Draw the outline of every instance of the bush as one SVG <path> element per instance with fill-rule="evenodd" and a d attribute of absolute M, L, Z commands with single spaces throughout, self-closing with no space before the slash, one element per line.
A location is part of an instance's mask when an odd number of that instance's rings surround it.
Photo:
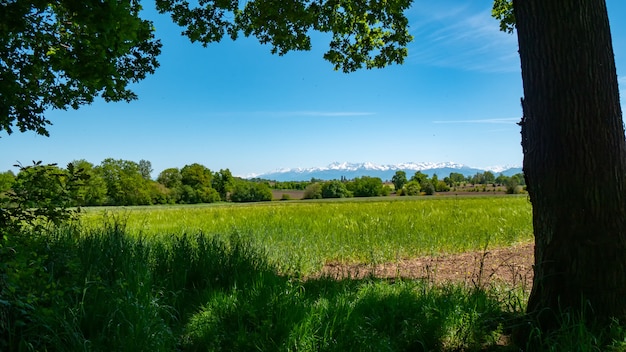
<path fill-rule="evenodd" d="M 14 235 L 27 228 L 36 232 L 40 232 L 50 224 L 58 225 L 73 218 L 77 210 L 70 208 L 75 205 L 75 195 L 79 186 L 84 180 L 81 170 L 77 170 L 70 164 L 67 171 L 60 169 L 55 164 L 43 165 L 39 162 L 31 166 L 24 167 L 20 166 L 20 171 L 15 179 L 11 190 L 5 195 L 0 195 L 0 233 L 11 231 Z"/>
<path fill-rule="evenodd" d="M 422 190 L 425 194 L 426 195 L 434 195 L 435 192 L 435 188 L 432 183 L 427 181 L 422 186 Z"/>
<path fill-rule="evenodd" d="M 523 193 L 523 187 L 521 184 L 521 180 L 519 176 L 518 175 L 514 175 L 507 180 L 506 187 L 506 193 L 509 194 L 519 194 Z"/>
<path fill-rule="evenodd" d="M 435 186 L 435 190 L 438 192 L 446 192 L 450 191 L 450 187 L 446 182 L 442 181 L 438 181 L 436 185 Z"/>
<path fill-rule="evenodd" d="M 353 196 L 348 190 L 343 182 L 335 180 L 325 182 L 321 186 L 321 190 L 322 198 L 345 198 Z"/>
<path fill-rule="evenodd" d="M 242 181 L 235 184 L 230 195 L 230 200 L 234 202 L 249 202 L 270 201 L 273 199 L 273 195 L 268 185 L 264 183 L 258 183 Z M 219 197 L 219 194 L 216 195 Z"/>
<path fill-rule="evenodd" d="M 406 184 L 405 185 L 401 193 L 401 195 L 412 196 L 420 195 L 421 187 L 420 183 L 419 182 L 414 180 L 415 181 L 410 181 Z"/>
<path fill-rule="evenodd" d="M 303 199 L 322 199 L 323 197 L 322 198 L 321 184 L 319 183 L 310 183 L 305 189 L 304 196 L 303 194 Z"/>
<path fill-rule="evenodd" d="M 373 197 L 382 195 L 383 191 L 383 184 L 381 179 L 377 177 L 373 177 L 363 176 L 364 177 L 354 179 L 354 180 L 348 183 L 347 187 L 352 193 L 356 197 Z"/>

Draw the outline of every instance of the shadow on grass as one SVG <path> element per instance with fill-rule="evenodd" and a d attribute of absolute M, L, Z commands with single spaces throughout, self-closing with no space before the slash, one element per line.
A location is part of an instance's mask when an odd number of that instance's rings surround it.
<path fill-rule="evenodd" d="M 199 351 L 479 351 L 500 348 L 507 324 L 516 312 L 508 312 L 495 292 L 452 286 L 436 286 L 420 281 L 391 281 L 375 279 L 341 280 L 322 278 L 306 280 L 278 275 L 266 259 L 266 255 L 245 238 L 236 234 L 225 237 L 197 235 L 163 236 L 157 239 L 133 238 L 127 235 L 123 225 L 109 223 L 101 230 L 82 233 L 76 228 L 65 229 L 45 238 L 36 236 L 1 251 L 4 266 L 0 321 L 2 351 L 32 350 Z"/>
<path fill-rule="evenodd" d="M 228 264 L 222 264 L 217 271 L 212 271 L 213 265 L 203 268 L 202 280 L 218 276 L 223 285 L 187 284 L 201 300 L 185 303 L 186 311 L 197 311 L 185 317 L 180 349 L 192 351 L 395 351 L 477 351 L 501 348 L 506 327 L 516 313 L 507 311 L 498 296 L 493 292 L 456 286 L 437 286 L 421 281 L 393 281 L 370 278 L 355 280 L 347 279 L 339 281 L 329 277 L 305 280 L 280 275 L 264 260 L 265 256 L 240 237 L 231 236 L 227 245 L 223 241 L 220 248 L 226 250 L 219 255 L 228 259 Z"/>

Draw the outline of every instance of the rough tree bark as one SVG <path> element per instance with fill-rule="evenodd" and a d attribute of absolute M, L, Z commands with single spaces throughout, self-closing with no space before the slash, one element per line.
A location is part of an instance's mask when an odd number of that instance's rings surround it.
<path fill-rule="evenodd" d="M 545 327 L 556 323 L 554 315 L 567 310 L 582 312 L 589 318 L 607 321 L 609 317 L 626 317 L 626 146 L 613 49 L 605 0 L 513 0 L 519 44 L 524 93 L 521 129 L 524 158 L 523 166 L 533 211 L 535 243 L 535 277 L 527 309 Z"/>

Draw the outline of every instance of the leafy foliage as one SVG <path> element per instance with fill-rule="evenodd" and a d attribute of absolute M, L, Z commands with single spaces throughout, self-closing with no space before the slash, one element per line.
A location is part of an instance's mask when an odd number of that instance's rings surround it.
<path fill-rule="evenodd" d="M 9 190 L 10 190 L 15 180 L 15 174 L 11 171 L 8 171 L 0 173 L 0 194 Z"/>
<path fill-rule="evenodd" d="M 357 178 L 347 183 L 348 190 L 350 190 L 355 197 L 370 197 L 381 196 L 383 193 L 383 184 L 380 178 L 376 177 L 362 176 L 364 177 Z"/>
<path fill-rule="evenodd" d="M 271 201 L 273 197 L 271 190 L 267 184 L 263 183 L 257 183 L 251 182 L 239 181 L 234 184 L 232 191 L 230 195 L 230 200 L 234 202 L 248 202 Z"/>
<path fill-rule="evenodd" d="M 421 186 L 419 182 L 415 180 L 411 180 L 413 181 L 410 181 L 405 185 L 403 190 L 402 195 L 413 196 L 420 195 L 421 190 Z"/>
<path fill-rule="evenodd" d="M 408 20 L 403 12 L 411 5 L 411 0 L 400 0 L 380 1 L 372 0 L 320 1 L 300 0 L 278 1 L 259 0 L 249 1 L 241 8 L 238 1 L 202 1 L 195 7 L 190 6 L 189 2 L 182 0 L 157 0 L 157 9 L 162 13 L 170 13 L 174 22 L 185 28 L 183 34 L 189 37 L 192 42 L 198 41 L 204 45 L 221 40 L 226 34 L 235 40 L 242 32 L 245 36 L 256 36 L 262 44 L 270 44 L 272 53 L 283 55 L 290 51 L 310 50 L 311 46 L 310 32 L 315 31 L 332 34 L 332 38 L 324 58 L 332 63 L 337 71 L 351 72 L 363 67 L 368 68 L 380 68 L 393 63 L 401 64 L 407 55 L 406 45 L 413 39 L 408 30 Z"/>
<path fill-rule="evenodd" d="M 397 170 L 391 180 L 396 190 L 401 190 L 408 181 L 406 176 L 406 172 L 401 170 Z"/>
<path fill-rule="evenodd" d="M 106 184 L 107 192 L 107 204 L 112 205 L 144 205 L 151 204 L 151 196 L 149 186 L 149 181 L 142 176 L 139 164 L 127 160 L 107 158 L 97 167 L 97 171 L 101 176 Z"/>
<path fill-rule="evenodd" d="M 85 160 L 76 160 L 71 162 L 75 169 L 80 169 L 85 176 L 85 180 L 79 186 L 76 193 L 77 194 L 76 201 L 78 206 L 97 206 L 106 204 L 107 198 L 107 186 L 101 174 L 96 169 L 93 164 Z"/>
<path fill-rule="evenodd" d="M 159 67 L 155 57 L 160 53 L 161 42 L 154 39 L 152 23 L 138 17 L 141 7 L 137 1 L 77 1 L 61 0 L 51 2 L 38 0 L 34 1 L 17 0 L 0 2 L 0 90 L 0 129 L 12 134 L 14 126 L 21 132 L 31 131 L 48 136 L 46 128 L 51 122 L 45 118 L 44 111 L 51 108 L 60 109 L 77 108 L 81 105 L 91 103 L 98 95 L 107 101 L 129 101 L 137 97 L 127 86 L 142 79 Z"/>
<path fill-rule="evenodd" d="M 347 189 L 345 184 L 342 182 L 337 180 L 328 181 L 323 183 L 321 187 L 321 193 L 323 198 L 346 198 L 352 196 L 351 192 Z"/>
<path fill-rule="evenodd" d="M 318 182 L 315 182 L 311 183 L 306 187 L 304 192 L 303 199 L 319 199 L 323 198 L 322 195 L 322 184 Z"/>
<path fill-rule="evenodd" d="M 4 235 L 18 233 L 26 228 L 36 232 L 41 231 L 50 224 L 58 225 L 72 218 L 76 211 L 70 208 L 76 204 L 76 192 L 86 177 L 82 170 L 76 168 L 70 163 L 67 170 L 62 170 L 54 164 L 43 165 L 39 161 L 30 166 L 15 165 L 20 167 L 20 171 L 15 179 L 11 189 L 6 195 L 0 196 L 0 230 Z"/>
<path fill-rule="evenodd" d="M 229 169 L 220 169 L 220 171 L 215 173 L 212 180 L 212 186 L 219 194 L 222 201 L 226 201 L 229 193 L 232 189 L 232 185 L 235 179 Z"/>
<path fill-rule="evenodd" d="M 512 33 L 515 27 L 515 16 L 513 10 L 513 0 L 495 0 L 492 9 L 492 16 L 500 21 L 500 30 L 505 32 Z"/>

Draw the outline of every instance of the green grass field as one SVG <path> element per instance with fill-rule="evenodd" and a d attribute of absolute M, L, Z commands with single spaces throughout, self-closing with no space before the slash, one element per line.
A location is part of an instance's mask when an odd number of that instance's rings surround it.
<path fill-rule="evenodd" d="M 492 248 L 532 241 L 531 207 L 526 197 L 520 196 L 494 197 L 435 197 L 351 199 L 335 201 L 305 201 L 240 204 L 98 208 L 86 208 L 81 221 L 87 226 L 101 226 L 104 218 L 116 218 L 125 221 L 127 233 L 149 237 L 202 233 L 210 235 L 228 235 L 235 233 L 244 236 L 267 252 L 272 263 L 284 271 L 296 270 L 306 273 L 320 268 L 327 261 L 377 263 L 425 255 L 433 255 L 483 249 L 487 245 Z"/>
<path fill-rule="evenodd" d="M 626 328 L 617 321 L 608 332 L 588 330 L 580 318 L 564 314 L 561 330 L 544 336 L 523 315 L 528 292 L 519 287 L 436 284 L 427 280 L 356 278 L 340 280 L 324 276 L 305 276 L 331 260 L 372 263 L 416 256 L 507 246 L 532 240 L 530 205 L 525 197 L 460 197 L 378 198 L 362 200 L 272 202 L 262 204 L 109 208 L 85 208 L 79 223 L 52 229 L 48 233 L 18 232 L 4 238 L 0 250 L 0 351 L 454 351 L 512 351 L 527 350 L 554 351 L 625 350 Z M 522 323 L 532 331 L 528 345 L 517 346 L 508 340 L 512 330 Z"/>

